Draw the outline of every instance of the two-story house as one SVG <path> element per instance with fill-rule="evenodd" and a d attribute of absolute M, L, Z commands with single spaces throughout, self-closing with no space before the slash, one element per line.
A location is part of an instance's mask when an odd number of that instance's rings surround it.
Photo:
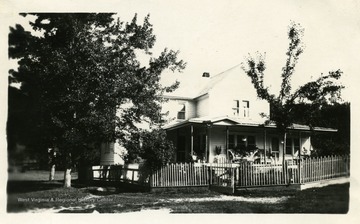
<path fill-rule="evenodd" d="M 169 111 L 168 122 L 163 128 L 167 131 L 169 139 L 172 140 L 176 148 L 176 161 L 179 162 L 189 161 L 189 158 L 198 159 L 208 162 L 213 162 L 220 159 L 229 160 L 234 159 L 239 151 L 249 148 L 258 149 L 248 156 L 256 158 L 261 162 L 277 162 L 281 161 L 283 156 L 287 159 L 293 159 L 299 156 L 299 152 L 303 155 L 308 155 L 312 149 L 310 138 L 311 131 L 309 126 L 304 125 L 294 124 L 289 128 L 285 145 L 285 152 L 283 152 L 284 139 L 279 134 L 274 124 L 264 125 L 265 118 L 260 115 L 261 113 L 270 114 L 270 107 L 268 102 L 259 99 L 249 77 L 242 71 L 240 64 L 222 73 L 212 76 L 208 73 L 203 73 L 203 78 L 206 85 L 194 95 L 187 95 L 183 94 L 177 95 L 175 91 L 172 95 L 164 96 L 169 100 L 162 108 Z M 316 127 L 314 130 L 321 132 L 336 132 L 334 129 Z"/>

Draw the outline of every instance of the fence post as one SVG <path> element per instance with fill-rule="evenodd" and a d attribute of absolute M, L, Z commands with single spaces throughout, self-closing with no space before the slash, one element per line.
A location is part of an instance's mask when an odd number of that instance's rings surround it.
<path fill-rule="evenodd" d="M 299 159 L 298 164 L 298 180 L 300 185 L 302 182 L 301 178 L 302 180 L 301 171 L 301 159 Z"/>
<path fill-rule="evenodd" d="M 152 178 L 153 172 L 151 171 L 149 175 L 149 184 L 150 190 L 151 192 L 152 184 Z"/>
<path fill-rule="evenodd" d="M 207 170 L 208 170 L 208 182 L 210 188 L 211 185 L 211 181 L 212 177 L 211 170 L 211 166 L 209 163 L 209 166 Z"/>
<path fill-rule="evenodd" d="M 235 193 L 236 185 L 235 179 L 236 175 L 236 169 L 238 168 L 234 167 L 236 168 L 231 168 L 232 172 L 232 193 L 234 194 Z"/>
<path fill-rule="evenodd" d="M 283 184 L 288 185 L 290 184 L 290 178 L 288 166 L 288 162 L 289 161 L 285 160 L 284 167 L 284 172 L 285 170 L 284 175 L 285 183 Z"/>
<path fill-rule="evenodd" d="M 133 169 L 132 172 L 132 181 L 131 181 L 133 185 L 134 181 L 134 175 L 135 171 Z"/>

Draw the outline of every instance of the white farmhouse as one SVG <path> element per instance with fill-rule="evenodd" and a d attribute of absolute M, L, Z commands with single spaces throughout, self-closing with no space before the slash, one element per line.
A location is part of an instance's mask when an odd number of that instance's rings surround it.
<path fill-rule="evenodd" d="M 301 155 L 308 155 L 312 149 L 310 138 L 310 126 L 294 124 L 289 128 L 286 141 L 285 153 L 283 149 L 284 139 L 279 134 L 274 124 L 264 125 L 265 119 L 259 114 L 264 113 L 269 115 L 270 109 L 268 102 L 259 99 L 249 77 L 242 71 L 240 64 L 222 73 L 212 76 L 208 73 L 203 74 L 205 86 L 194 95 L 186 94 L 177 94 L 178 91 L 164 97 L 170 100 L 162 108 L 170 113 L 167 118 L 168 123 L 163 128 L 167 131 L 169 139 L 173 142 L 177 149 L 175 158 L 177 162 L 183 162 L 191 160 L 201 160 L 207 162 L 214 162 L 224 160 L 244 159 L 242 150 L 246 150 L 247 154 L 246 159 L 259 162 L 274 163 L 281 161 L 283 156 L 287 159 L 294 159 Z M 336 132 L 334 129 L 316 127 L 314 131 L 329 132 Z"/>

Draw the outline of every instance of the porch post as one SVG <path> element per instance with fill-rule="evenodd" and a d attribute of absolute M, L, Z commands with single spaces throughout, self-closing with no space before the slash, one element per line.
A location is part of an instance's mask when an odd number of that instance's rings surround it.
<path fill-rule="evenodd" d="M 299 139 L 300 145 L 298 154 L 299 158 L 299 162 L 301 158 L 302 143 L 302 140 L 301 131 L 299 131 Z"/>
<path fill-rule="evenodd" d="M 209 147 L 209 139 L 208 135 L 209 135 L 208 127 L 206 127 L 206 132 L 205 139 L 206 137 L 205 141 L 206 145 L 205 150 L 205 161 L 209 162 L 208 161 L 208 159 L 209 155 L 208 157 Z"/>
<path fill-rule="evenodd" d="M 301 176 L 302 176 L 301 171 L 301 157 L 302 143 L 301 134 L 301 130 L 299 133 L 300 136 L 299 137 L 300 144 L 298 156 L 299 156 L 298 167 L 298 179 L 300 184 L 302 183 Z"/>
<path fill-rule="evenodd" d="M 225 143 L 225 150 L 227 160 L 228 158 L 228 153 L 229 139 L 229 128 L 230 127 L 226 126 L 226 140 L 225 138 L 226 142 L 225 141 L 226 145 Z"/>
<path fill-rule="evenodd" d="M 190 145 L 191 149 L 190 147 L 191 152 L 191 156 L 193 156 L 193 151 L 194 141 L 193 143 L 194 137 L 194 129 L 192 124 L 190 127 L 191 140 Z"/>
<path fill-rule="evenodd" d="M 208 121 L 203 121 L 204 126 L 205 124 L 206 132 L 206 147 L 205 158 L 207 162 L 211 162 L 209 160 L 210 154 L 209 156 L 210 152 L 210 148 L 209 150 L 210 146 L 209 147 L 210 143 L 209 137 L 210 131 L 210 129 L 212 125 L 211 121 L 210 120 Z"/>
<path fill-rule="evenodd" d="M 267 138 L 266 134 L 267 136 L 266 130 L 264 127 L 264 164 L 266 164 L 266 152 L 267 144 L 266 143 Z"/>

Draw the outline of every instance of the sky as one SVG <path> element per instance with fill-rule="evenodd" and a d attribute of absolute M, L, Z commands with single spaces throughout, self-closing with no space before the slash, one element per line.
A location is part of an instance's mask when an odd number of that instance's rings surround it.
<path fill-rule="evenodd" d="M 282 1 L 237 1 L 233 0 L 215 1 L 192 1 L 188 0 L 178 1 L 162 1 L 158 0 L 142 1 L 107 1 L 108 4 L 101 4 L 97 1 L 76 1 L 77 4 L 67 0 L 60 4 L 40 4 L 36 1 L 29 5 L 24 5 L 22 1 L 7 1 L 7 21 L 11 27 L 17 23 L 26 24 L 28 19 L 17 15 L 20 12 L 116 12 L 122 21 L 130 21 L 136 12 L 138 16 L 138 21 L 142 21 L 145 16 L 149 14 L 157 40 L 153 50 L 154 56 L 159 55 L 164 48 L 179 50 L 179 58 L 187 62 L 187 68 L 180 74 L 164 74 L 162 80 L 163 84 L 170 84 L 175 80 L 179 80 L 183 89 L 195 90 L 203 72 L 208 72 L 213 76 L 245 61 L 245 57 L 256 52 L 265 53 L 267 66 L 265 73 L 265 83 L 273 93 L 278 93 L 281 80 L 281 70 L 285 63 L 285 54 L 288 46 L 287 31 L 290 22 L 300 23 L 305 30 L 304 35 L 305 51 L 300 57 L 292 81 L 294 87 L 319 77 L 321 73 L 326 74 L 332 70 L 341 69 L 344 73 L 341 82 L 347 87 L 343 92 L 344 99 L 350 101 L 357 88 L 351 89 L 351 84 L 357 81 L 356 73 L 360 67 L 356 60 L 357 53 L 360 48 L 360 1 L 354 1 L 322 1 L 296 0 Z"/>

